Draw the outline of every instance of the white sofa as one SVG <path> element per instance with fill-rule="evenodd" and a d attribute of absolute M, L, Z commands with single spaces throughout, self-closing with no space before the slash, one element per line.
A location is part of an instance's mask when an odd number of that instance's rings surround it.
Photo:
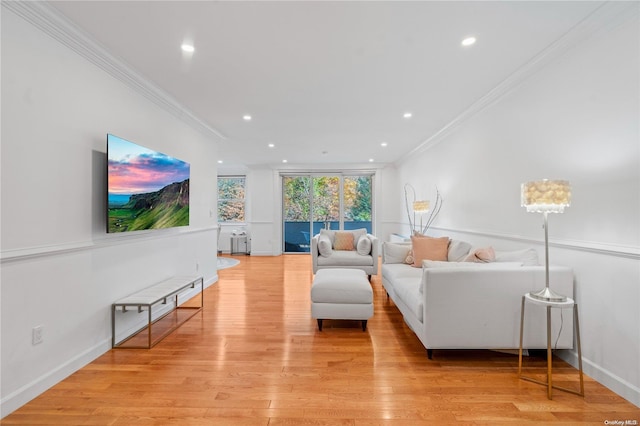
<path fill-rule="evenodd" d="M 496 252 L 496 261 L 489 263 L 456 262 L 460 259 L 460 249 L 465 247 L 461 242 L 451 241 L 449 248 L 449 262 L 425 261 L 420 269 L 405 263 L 403 259 L 411 248 L 411 243 L 382 243 L 382 282 L 388 296 L 401 312 L 408 327 L 413 331 L 424 346 L 431 360 L 434 349 L 519 349 L 521 305 L 523 294 L 543 288 L 545 284 L 545 267 L 537 264 L 537 254 L 534 249 L 509 252 Z M 546 309 L 540 306 L 527 306 L 525 317 L 524 349 L 546 349 Z M 573 347 L 573 320 L 572 311 L 553 308 L 552 313 L 552 332 L 554 348 L 569 349 Z M 550 270 L 550 286 L 556 292 L 573 298 L 573 273 L 571 268 L 551 265 Z"/>
<path fill-rule="evenodd" d="M 363 270 L 371 279 L 371 275 L 377 275 L 379 262 L 379 245 L 377 237 L 367 233 L 366 229 L 357 229 L 359 230 L 343 231 L 323 230 L 311 239 L 311 247 L 312 267 L 314 275 L 320 269 L 332 268 L 357 269 Z M 353 247 L 348 250 L 342 250 L 336 249 L 334 245 L 336 232 L 348 232 L 353 234 Z"/>

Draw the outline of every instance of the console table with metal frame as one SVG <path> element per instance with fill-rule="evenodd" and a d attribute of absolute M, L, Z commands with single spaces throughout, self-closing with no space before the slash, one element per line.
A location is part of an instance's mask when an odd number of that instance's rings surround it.
<path fill-rule="evenodd" d="M 181 276 L 168 279 L 146 288 L 117 301 L 112 304 L 112 348 L 135 349 L 143 348 L 149 349 L 185 322 L 203 309 L 203 277 L 187 276 Z M 147 325 L 116 343 L 116 311 L 124 313 L 130 310 L 135 310 L 138 314 L 146 310 L 148 314 Z M 167 330 L 154 340 L 152 340 L 152 325 L 176 310 L 192 310 L 191 314 Z M 200 286 L 200 306 L 179 306 L 178 297 L 187 290 L 196 288 L 198 282 Z M 146 328 L 148 333 L 146 346 L 138 345 L 122 346 L 125 342 Z M 154 319 L 152 313 L 154 305 L 161 304 L 166 305 L 171 298 L 174 308 L 158 318 Z"/>

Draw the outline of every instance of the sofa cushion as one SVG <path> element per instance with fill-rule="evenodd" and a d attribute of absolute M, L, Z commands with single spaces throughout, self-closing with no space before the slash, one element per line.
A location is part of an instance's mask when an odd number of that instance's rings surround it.
<path fill-rule="evenodd" d="M 435 260 L 446 261 L 447 257 L 449 242 L 449 238 L 447 237 L 434 238 L 430 237 L 421 237 L 411 236 L 412 243 L 413 259 L 413 266 L 422 268 L 422 260 Z"/>
<path fill-rule="evenodd" d="M 350 304 L 371 304 L 373 301 L 373 294 L 372 289 L 363 271 L 359 270 L 341 269 L 326 269 L 318 271 L 314 278 L 311 289 L 311 302 L 327 303 Z"/>
<path fill-rule="evenodd" d="M 496 262 L 507 262 L 520 261 L 525 266 L 538 266 L 539 262 L 538 255 L 536 250 L 532 248 L 519 250 L 509 251 L 495 251 L 496 258 Z"/>
<path fill-rule="evenodd" d="M 365 256 L 359 255 L 356 251 L 334 250 L 331 255 L 328 257 L 319 256 L 317 260 L 319 266 L 333 266 L 337 267 L 360 266 L 373 266 L 373 257 L 370 255 Z"/>
<path fill-rule="evenodd" d="M 326 257 L 331 256 L 332 252 L 332 243 L 328 235 L 324 234 L 321 233 L 318 239 L 318 250 L 321 256 L 325 256 Z"/>
<path fill-rule="evenodd" d="M 369 255 L 371 252 L 372 246 L 371 241 L 367 235 L 366 234 L 360 236 L 356 244 L 356 250 L 359 255 Z"/>
<path fill-rule="evenodd" d="M 423 321 L 423 297 L 420 290 L 422 286 L 422 282 L 420 278 L 406 277 L 401 277 L 394 280 L 393 287 L 396 297 L 402 301 L 421 322 Z"/>
<path fill-rule="evenodd" d="M 382 276 L 393 284 L 397 279 L 407 277 L 420 281 L 421 280 L 422 272 L 421 270 L 402 263 L 389 264 L 385 263 L 382 267 Z"/>
<path fill-rule="evenodd" d="M 467 262 L 463 261 L 457 262 L 442 261 L 438 261 L 424 260 L 423 263 L 423 268 L 478 268 L 479 264 L 472 262 Z"/>
<path fill-rule="evenodd" d="M 344 250 L 353 251 L 355 247 L 354 238 L 353 233 L 349 232 L 344 232 L 340 231 L 335 233 L 334 239 L 333 250 Z"/>
<path fill-rule="evenodd" d="M 454 269 L 459 268 L 474 269 L 480 269 L 499 270 L 504 269 L 519 268 L 523 266 L 523 262 L 495 262 L 487 263 L 465 262 L 432 261 L 426 260 L 423 263 L 423 268 L 445 268 Z"/>

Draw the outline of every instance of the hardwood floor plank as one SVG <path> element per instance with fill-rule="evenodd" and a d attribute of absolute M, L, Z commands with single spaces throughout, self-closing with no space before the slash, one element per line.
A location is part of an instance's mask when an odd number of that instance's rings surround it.
<path fill-rule="evenodd" d="M 405 324 L 395 305 L 387 298 L 378 276 L 373 278 L 374 314 L 363 333 L 358 321 L 325 321 L 322 333 L 310 315 L 311 260 L 308 255 L 287 255 L 276 257 L 235 256 L 241 265 L 219 271 L 219 282 L 204 291 L 205 308 L 150 350 L 111 350 L 2 420 L 3 425 L 107 425 L 111 426 L 232 425 L 270 426 L 289 425 L 416 426 L 439 424 L 481 425 L 546 424 L 574 425 L 603 424 L 607 420 L 640 420 L 640 409 L 591 379 L 585 376 L 585 398 L 555 390 L 553 400 L 548 400 L 543 386 L 517 379 L 517 354 L 482 350 L 436 350 L 432 360 L 427 359 L 426 350 Z M 554 383 L 567 387 L 578 387 L 577 370 L 558 359 L 554 359 Z M 527 357 L 524 367 L 528 375 L 545 379 L 545 358 Z"/>

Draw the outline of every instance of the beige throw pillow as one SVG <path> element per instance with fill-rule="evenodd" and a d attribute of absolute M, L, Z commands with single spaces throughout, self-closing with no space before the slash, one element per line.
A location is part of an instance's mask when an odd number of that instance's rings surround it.
<path fill-rule="evenodd" d="M 463 261 L 467 262 L 486 263 L 495 261 L 496 258 L 494 249 L 491 246 L 486 248 L 481 248 L 473 250 L 469 254 Z"/>
<path fill-rule="evenodd" d="M 422 260 L 430 260 L 445 261 L 447 260 L 447 256 L 449 241 L 448 237 L 433 238 L 431 237 L 418 237 L 412 236 L 411 239 L 412 240 L 413 262 L 412 266 L 422 268 Z"/>
<path fill-rule="evenodd" d="M 336 250 L 345 250 L 354 251 L 354 234 L 351 232 L 341 232 L 337 231 L 335 234 L 333 248 Z"/>

